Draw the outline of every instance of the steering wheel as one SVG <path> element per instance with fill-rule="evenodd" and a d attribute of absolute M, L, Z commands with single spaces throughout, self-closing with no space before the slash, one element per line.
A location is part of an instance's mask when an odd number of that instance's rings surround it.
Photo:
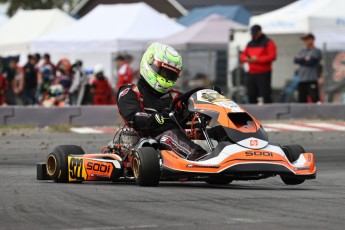
<path fill-rule="evenodd" d="M 207 89 L 203 87 L 199 87 L 194 89 L 193 89 L 184 93 L 180 95 L 172 101 L 168 109 L 169 112 L 173 112 L 174 109 L 176 104 L 179 102 L 181 102 L 185 101 L 189 99 L 191 95 L 200 90 Z M 192 113 L 188 112 L 190 113 L 182 119 L 183 120 L 179 122 L 182 124 L 185 124 L 190 118 L 192 114 Z M 180 127 L 180 125 L 175 119 L 174 122 L 178 124 Z M 185 105 L 182 106 L 187 107 L 184 109 L 188 110 L 187 106 Z"/>
<path fill-rule="evenodd" d="M 208 88 L 202 87 L 198 87 L 194 89 L 193 89 L 182 94 L 176 98 L 172 101 L 169 107 L 169 111 L 173 111 L 174 108 L 177 103 L 181 101 L 188 100 L 191 95 L 200 90 L 206 89 Z"/>

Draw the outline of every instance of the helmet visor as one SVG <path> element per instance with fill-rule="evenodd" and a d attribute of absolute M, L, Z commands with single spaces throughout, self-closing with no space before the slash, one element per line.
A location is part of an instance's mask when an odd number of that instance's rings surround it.
<path fill-rule="evenodd" d="M 165 80 L 174 82 L 178 79 L 179 75 L 176 71 L 170 69 L 162 66 L 158 66 L 154 64 L 151 64 L 151 67 L 154 72 L 165 79 Z"/>

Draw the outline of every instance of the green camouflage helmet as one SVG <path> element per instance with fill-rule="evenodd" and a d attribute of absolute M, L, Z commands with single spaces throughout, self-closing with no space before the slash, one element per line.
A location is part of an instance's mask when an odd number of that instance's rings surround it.
<path fill-rule="evenodd" d="M 182 69 L 182 58 L 180 54 L 176 50 L 170 46 L 158 43 L 152 43 L 145 52 L 141 60 L 140 67 L 140 74 L 152 88 L 161 93 L 165 93 L 169 91 L 173 87 L 177 80 Z"/>

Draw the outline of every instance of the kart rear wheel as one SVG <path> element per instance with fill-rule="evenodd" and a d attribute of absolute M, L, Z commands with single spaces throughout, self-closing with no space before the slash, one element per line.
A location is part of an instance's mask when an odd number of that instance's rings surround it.
<path fill-rule="evenodd" d="M 142 147 L 137 150 L 134 154 L 134 156 L 132 162 L 132 168 L 133 172 L 136 182 L 139 186 L 158 186 L 161 174 L 159 159 L 159 155 L 158 151 L 151 147 Z"/>
<path fill-rule="evenodd" d="M 73 145 L 61 145 L 57 146 L 49 153 L 47 158 L 46 169 L 48 177 L 56 182 L 68 182 L 68 157 L 70 154 L 77 155 L 84 155 L 85 153 L 83 149 L 81 147 Z"/>
<path fill-rule="evenodd" d="M 285 145 L 287 146 L 283 146 L 282 150 L 283 149 L 288 159 L 291 163 L 296 161 L 299 157 L 301 153 L 305 153 L 305 152 L 304 148 L 300 145 Z"/>
<path fill-rule="evenodd" d="M 227 178 L 220 178 L 214 177 L 210 177 L 204 181 L 207 183 L 213 185 L 225 185 L 229 184 L 234 180 Z"/>
<path fill-rule="evenodd" d="M 296 185 L 301 184 L 306 180 L 304 179 L 296 178 L 281 176 L 282 181 L 287 185 Z"/>

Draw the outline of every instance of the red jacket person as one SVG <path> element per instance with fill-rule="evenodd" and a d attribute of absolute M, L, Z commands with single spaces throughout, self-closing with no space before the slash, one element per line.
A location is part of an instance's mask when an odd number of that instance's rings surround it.
<path fill-rule="evenodd" d="M 247 81 L 247 88 L 249 103 L 258 103 L 258 98 L 262 98 L 264 103 L 272 103 L 271 94 L 271 85 L 272 63 L 276 58 L 276 46 L 273 40 L 269 39 L 266 35 L 262 33 L 261 27 L 258 25 L 253 25 L 251 29 L 252 40 L 248 44 L 244 51 L 240 57 L 241 62 L 248 62 L 249 66 Z"/>

